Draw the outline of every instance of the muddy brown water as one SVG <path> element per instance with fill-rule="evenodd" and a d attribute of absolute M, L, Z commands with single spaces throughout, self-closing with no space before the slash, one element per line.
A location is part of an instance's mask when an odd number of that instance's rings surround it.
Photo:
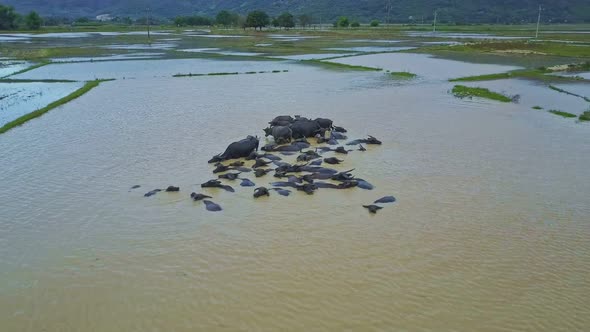
<path fill-rule="evenodd" d="M 135 331 L 256 330 L 561 331 L 586 330 L 590 324 L 590 223 L 590 181 L 586 181 L 590 154 L 590 127 L 530 109 L 527 105 L 456 99 L 449 94 L 452 84 L 426 78 L 409 84 L 383 84 L 382 73 L 342 73 L 300 66 L 284 74 L 191 78 L 143 78 L 105 82 L 86 95 L 0 136 L 0 203 L 0 319 L 3 331 Z M 200 189 L 198 184 L 213 178 L 207 160 L 230 142 L 251 134 L 261 135 L 264 124 L 277 114 L 298 114 L 333 118 L 336 124 L 348 128 L 351 139 L 371 134 L 382 140 L 384 145 L 348 155 L 340 169 L 357 168 L 356 174 L 376 185 L 375 190 L 321 190 L 311 197 L 300 193 L 252 200 L 252 189 L 235 186 L 237 193 Z M 192 190 L 210 194 L 225 210 L 214 214 L 188 198 Z M 399 200 L 373 216 L 360 206 L 390 193 Z M 143 192 L 170 185 L 180 186 L 181 193 L 163 193 L 144 199 Z M 497 72 L 504 68 L 484 68 L 483 73 L 470 66 L 470 74 Z M 268 185 L 272 178 L 253 179 L 259 185 Z"/>

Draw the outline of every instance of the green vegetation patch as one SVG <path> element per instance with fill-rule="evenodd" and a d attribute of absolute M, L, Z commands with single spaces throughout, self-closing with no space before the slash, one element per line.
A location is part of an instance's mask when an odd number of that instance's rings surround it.
<path fill-rule="evenodd" d="M 542 110 L 543 108 L 540 106 L 533 106 L 532 109 L 538 110 Z"/>
<path fill-rule="evenodd" d="M 421 49 L 427 52 L 450 51 L 456 52 L 479 53 L 491 53 L 507 55 L 528 56 L 534 55 L 547 56 L 555 56 L 587 58 L 590 53 L 590 46 L 582 45 L 575 45 L 563 43 L 545 41 L 547 42 L 524 40 L 494 41 L 480 41 L 458 45 L 446 45 Z"/>
<path fill-rule="evenodd" d="M 381 71 L 384 69 L 380 68 L 371 67 L 352 65 L 344 64 L 340 63 L 332 62 L 317 60 L 302 60 L 299 62 L 306 64 L 317 65 L 323 67 L 327 69 L 340 70 L 347 70 L 370 71 Z"/>
<path fill-rule="evenodd" d="M 411 79 L 417 77 L 417 75 L 413 73 L 409 72 L 391 72 L 388 74 L 395 78 L 400 78 Z"/>
<path fill-rule="evenodd" d="M 590 121 L 590 110 L 584 112 L 579 116 L 579 120 L 582 121 Z"/>
<path fill-rule="evenodd" d="M 29 113 L 18 118 L 6 124 L 0 128 L 0 134 L 4 133 L 13 128 L 19 126 L 32 119 L 39 117 L 44 114 L 55 108 L 65 104 L 83 95 L 92 89 L 96 87 L 102 82 L 106 81 L 108 80 L 96 80 L 87 82 L 84 86 L 65 97 L 53 102 L 46 106 L 33 112 Z"/>
<path fill-rule="evenodd" d="M 489 99 L 498 101 L 503 102 L 510 102 L 513 100 L 509 97 L 499 93 L 493 92 L 485 88 L 475 87 L 469 87 L 461 85 L 455 85 L 452 90 L 453 95 L 459 98 L 468 98 L 477 97 Z"/>
<path fill-rule="evenodd" d="M 578 117 L 574 114 L 557 110 L 549 110 L 549 112 L 556 115 L 561 116 L 565 118 L 573 118 Z"/>
<path fill-rule="evenodd" d="M 462 77 L 448 80 L 451 82 L 465 82 L 484 81 L 504 79 L 515 78 L 522 78 L 535 80 L 548 82 L 557 81 L 569 82 L 586 81 L 585 79 L 579 77 L 575 77 L 552 75 L 547 75 L 553 71 L 543 68 L 537 68 L 539 69 L 523 70 L 517 70 L 509 72 L 474 76 Z"/>

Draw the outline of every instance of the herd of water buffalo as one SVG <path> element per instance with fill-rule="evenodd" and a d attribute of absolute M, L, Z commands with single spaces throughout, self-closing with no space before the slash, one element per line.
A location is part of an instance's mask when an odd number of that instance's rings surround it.
<path fill-rule="evenodd" d="M 255 183 L 251 179 L 245 178 L 246 174 L 252 174 L 258 179 L 272 172 L 276 181 L 270 183 L 271 188 L 258 187 L 253 192 L 253 198 L 268 196 L 273 191 L 283 196 L 289 196 L 293 189 L 310 195 L 319 189 L 347 189 L 356 187 L 367 190 L 375 188 L 368 181 L 355 177 L 352 173 L 354 169 L 340 172 L 332 168 L 322 167 L 323 163 L 334 165 L 345 162 L 335 156 L 329 157 L 323 155 L 331 152 L 341 155 L 346 155 L 353 150 L 340 145 L 339 141 L 348 139 L 346 129 L 333 125 L 333 120 L 321 118 L 313 119 L 297 116 L 278 116 L 269 122 L 269 127 L 264 129 L 266 136 L 272 136 L 272 142 L 259 149 L 259 137 L 248 136 L 244 139 L 230 144 L 224 152 L 213 157 L 208 163 L 215 165 L 213 172 L 218 177 L 201 184 L 201 188 L 218 188 L 231 192 L 236 191 L 233 187 L 221 181 L 241 181 L 241 187 L 256 187 Z M 208 211 L 222 211 L 221 205 L 211 201 L 212 197 L 204 194 L 192 192 L 190 196 L 194 201 L 202 201 Z M 356 146 L 356 151 L 366 151 L 363 144 L 380 145 L 381 141 L 370 135 L 368 138 L 349 141 L 345 145 L 349 147 Z M 362 205 L 374 214 L 383 207 L 375 204 L 391 203 L 395 202 L 394 196 L 385 196 L 368 205 Z M 172 192 L 180 191 L 179 187 L 170 186 L 163 191 Z M 144 194 L 147 198 L 163 190 L 156 189 Z M 282 160 L 291 156 L 297 161 L 292 164 Z M 245 166 L 248 161 L 249 167 Z"/>

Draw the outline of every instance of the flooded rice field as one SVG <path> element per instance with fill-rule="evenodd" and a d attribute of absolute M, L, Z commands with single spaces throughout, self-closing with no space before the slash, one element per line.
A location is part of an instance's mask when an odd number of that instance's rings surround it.
<path fill-rule="evenodd" d="M 168 59 L 164 60 L 108 61 L 85 63 L 74 63 L 52 64 L 14 76 L 17 79 L 42 79 L 46 77 L 51 77 L 55 79 L 78 80 L 111 79 L 111 78 L 120 79 L 166 77 L 170 77 L 176 74 L 202 74 L 226 72 L 238 72 L 280 70 L 289 70 L 292 65 L 288 62 L 274 61 L 219 61 L 208 59 L 183 59 L 173 60 Z"/>
<path fill-rule="evenodd" d="M 0 78 L 2 78 L 8 76 L 25 69 L 31 66 L 30 62 L 24 61 L 14 61 L 7 59 L 0 59 Z"/>
<path fill-rule="evenodd" d="M 416 73 L 418 78 L 397 80 L 382 72 L 334 70 L 287 60 L 274 61 L 193 59 L 132 60 L 51 64 L 11 77 L 15 79 L 64 79 L 81 81 L 113 77 L 79 98 L 0 136 L 0 203 L 0 320 L 5 331 L 126 331 L 263 330 L 560 331 L 585 330 L 590 324 L 590 282 L 590 181 L 585 181 L 590 157 L 590 124 L 564 119 L 533 107 L 554 108 L 578 114 L 590 105 L 581 98 L 554 91 L 539 83 L 517 79 L 466 83 L 519 97 L 517 102 L 503 103 L 481 99 L 459 99 L 450 94 L 449 78 L 496 73 L 521 68 L 515 65 L 479 64 L 437 58 L 422 54 L 391 53 L 355 56 L 328 61 Z M 375 135 L 383 144 L 347 154 L 337 171 L 354 169 L 376 189 L 319 190 L 312 196 L 295 191 L 287 198 L 274 193 L 254 201 L 253 190 L 231 182 L 237 192 L 200 188 L 200 184 L 216 177 L 207 161 L 233 141 L 257 134 L 266 143 L 262 129 L 275 115 L 296 115 L 331 118 L 338 126 L 347 127 L 350 140 Z M 17 97 L 21 86 L 38 93 L 29 100 L 16 102 L 11 112 L 33 103 L 43 104 L 84 83 L 9 83 Z M 224 210 L 213 214 L 189 198 L 191 191 L 209 194 Z M 361 206 L 388 194 L 398 200 L 372 216 Z M 198 77 L 171 77 L 176 74 L 268 72 L 275 70 L 281 73 Z M 144 197 L 145 192 L 170 185 L 179 186 L 181 192 Z M 569 83 L 556 86 L 582 95 L 588 84 Z M 275 180 L 271 174 L 251 181 L 268 188 Z M 275 40 L 299 38 L 289 35 L 276 35 Z"/>
<path fill-rule="evenodd" d="M 72 83 L 54 83 L 30 82 L 28 83 L 0 83 L 0 127 L 7 123 L 36 110 L 44 107 L 52 102 L 69 95 L 84 84 L 76 82 Z"/>

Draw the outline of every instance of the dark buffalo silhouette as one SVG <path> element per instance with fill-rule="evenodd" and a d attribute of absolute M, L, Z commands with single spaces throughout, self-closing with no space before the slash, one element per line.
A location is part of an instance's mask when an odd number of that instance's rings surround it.
<path fill-rule="evenodd" d="M 267 136 L 273 136 L 274 140 L 277 144 L 284 144 L 290 142 L 291 142 L 292 136 L 292 130 L 287 126 L 273 126 L 275 127 L 264 128 L 266 138 Z"/>
<path fill-rule="evenodd" d="M 257 137 L 249 136 L 241 141 L 231 143 L 227 148 L 224 153 L 213 157 L 208 163 L 212 163 L 231 159 L 244 158 L 249 156 L 253 151 L 257 151 L 259 146 L 259 140 Z"/>

